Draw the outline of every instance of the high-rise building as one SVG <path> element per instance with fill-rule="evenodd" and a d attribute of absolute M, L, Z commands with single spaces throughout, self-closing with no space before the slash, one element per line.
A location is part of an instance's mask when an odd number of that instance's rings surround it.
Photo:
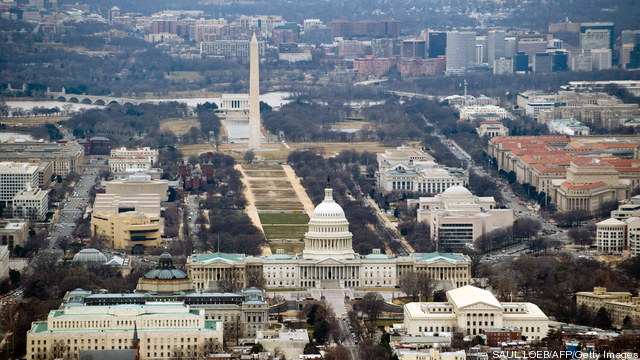
<path fill-rule="evenodd" d="M 446 60 L 446 71 L 448 74 L 465 73 L 468 67 L 476 65 L 476 32 L 466 32 L 452 31 L 447 33 Z"/>
<path fill-rule="evenodd" d="M 401 56 L 405 58 L 425 58 L 426 54 L 426 43 L 424 40 L 414 39 L 407 40 L 403 40 L 402 45 Z"/>
<path fill-rule="evenodd" d="M 382 38 L 378 39 L 372 39 L 372 55 L 376 57 L 381 57 L 383 58 L 400 55 L 402 41 L 397 39 Z"/>
<path fill-rule="evenodd" d="M 552 72 L 553 65 L 552 60 L 552 56 L 548 53 L 538 53 L 533 56 L 533 67 L 532 65 L 533 72 L 540 73 L 548 73 Z"/>
<path fill-rule="evenodd" d="M 523 52 L 519 52 L 515 55 L 514 60 L 514 71 L 517 72 L 528 72 L 529 70 L 529 56 Z"/>
<path fill-rule="evenodd" d="M 567 71 L 569 68 L 569 64 L 568 60 L 569 56 L 567 52 L 565 51 L 556 51 L 552 53 L 551 52 L 553 67 L 552 71 L 554 72 L 563 71 Z"/>
<path fill-rule="evenodd" d="M 610 69 L 612 66 L 612 53 L 611 49 L 606 49 L 603 48 L 599 49 L 591 49 L 592 65 L 592 69 L 597 70 Z"/>
<path fill-rule="evenodd" d="M 213 41 L 204 41 L 200 43 L 200 51 L 202 55 L 224 56 L 225 58 L 248 59 L 250 52 L 250 42 L 247 40 L 215 40 Z M 260 52 L 263 52 L 264 47 L 264 43 L 260 42 L 259 46 Z"/>
<path fill-rule="evenodd" d="M 330 44 L 333 42 L 334 36 L 333 30 L 330 28 L 325 26 L 323 27 L 314 27 L 304 31 L 303 35 L 303 39 L 304 43 L 311 44 Z"/>
<path fill-rule="evenodd" d="M 609 49 L 610 34 L 608 30 L 602 29 L 587 29 L 586 31 L 580 34 L 580 48 L 585 50 L 596 49 Z"/>
<path fill-rule="evenodd" d="M 516 55 L 517 51 L 517 46 L 516 37 L 506 37 L 504 41 L 505 45 L 504 52 L 504 57 L 508 58 L 512 58 Z"/>
<path fill-rule="evenodd" d="M 493 73 L 497 75 L 508 74 L 512 74 L 514 69 L 514 65 L 513 60 L 514 59 L 501 57 L 501 58 L 493 60 Z"/>
<path fill-rule="evenodd" d="M 478 65 L 488 63 L 488 50 L 487 52 L 488 44 L 487 37 L 485 36 L 477 36 L 476 39 L 476 64 Z"/>
<path fill-rule="evenodd" d="M 591 50 L 570 50 L 569 55 L 569 59 L 570 67 L 571 71 L 592 71 L 592 63 Z"/>
<path fill-rule="evenodd" d="M 623 30 L 621 34 L 621 42 L 623 45 L 626 44 L 636 44 L 640 43 L 640 30 Z"/>
<path fill-rule="evenodd" d="M 614 46 L 614 23 L 610 22 L 597 22 L 593 23 L 582 23 L 580 27 L 580 34 L 587 33 L 591 30 L 606 30 L 608 34 L 608 44 L 604 47 L 613 50 Z M 581 37 L 582 39 L 582 34 Z"/>
<path fill-rule="evenodd" d="M 529 56 L 531 60 L 533 55 L 546 52 L 548 45 L 548 41 L 550 40 L 550 36 L 545 34 L 522 34 L 517 36 L 517 51 L 522 52 Z"/>
<path fill-rule="evenodd" d="M 428 54 L 429 58 L 435 58 L 446 55 L 447 37 L 447 32 L 436 32 L 428 31 Z"/>
<path fill-rule="evenodd" d="M 498 58 L 505 57 L 505 31 L 499 30 L 492 30 L 488 32 L 487 43 L 487 58 L 489 63 Z"/>

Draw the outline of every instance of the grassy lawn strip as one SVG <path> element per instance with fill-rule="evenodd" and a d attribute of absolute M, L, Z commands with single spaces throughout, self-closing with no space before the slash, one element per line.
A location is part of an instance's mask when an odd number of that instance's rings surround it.
<path fill-rule="evenodd" d="M 304 248 L 304 242 L 294 241 L 288 242 L 268 242 L 269 246 L 271 249 L 273 254 L 275 254 L 277 249 L 283 249 L 286 254 L 293 255 L 297 253 L 301 253 Z"/>
<path fill-rule="evenodd" d="M 260 220 L 262 224 L 308 224 L 309 220 L 308 214 L 259 214 Z"/>
<path fill-rule="evenodd" d="M 305 232 L 308 230 L 308 226 L 304 225 L 299 226 L 293 225 L 277 225 L 271 226 L 267 225 L 263 225 L 264 232 L 268 240 L 277 239 L 299 239 L 303 237 Z"/>

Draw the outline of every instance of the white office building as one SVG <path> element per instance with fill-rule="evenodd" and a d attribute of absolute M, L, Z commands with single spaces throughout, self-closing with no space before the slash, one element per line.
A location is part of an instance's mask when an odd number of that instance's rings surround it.
<path fill-rule="evenodd" d="M 33 188 L 37 188 L 39 184 L 38 166 L 25 162 L 0 162 L 0 201 L 5 202 L 10 202 L 16 194 L 29 187 Z"/>
<path fill-rule="evenodd" d="M 454 74 L 465 73 L 468 67 L 476 65 L 476 32 L 466 32 L 452 31 L 447 33 L 446 58 L 446 74 Z"/>
<path fill-rule="evenodd" d="M 45 220 L 48 211 L 49 195 L 49 190 L 44 190 L 37 188 L 30 188 L 23 190 L 14 196 L 12 203 L 13 203 L 13 217 L 29 219 L 39 221 Z"/>
<path fill-rule="evenodd" d="M 60 358 L 77 359 L 80 351 L 92 349 L 111 350 L 131 349 L 135 338 L 138 343 L 140 359 L 172 359 L 179 355 L 199 358 L 204 355 L 205 345 L 214 343 L 223 344 L 223 323 L 218 320 L 205 320 L 205 309 L 194 309 L 181 303 L 165 303 L 159 302 L 142 305 L 74 306 L 50 311 L 46 321 L 34 322 L 27 334 L 27 359 L 49 359 L 54 349 L 61 354 Z"/>
<path fill-rule="evenodd" d="M 404 305 L 404 323 L 407 333 L 415 336 L 420 335 L 424 332 L 462 332 L 467 335 L 479 335 L 486 328 L 517 328 L 521 330 L 523 336 L 529 341 L 540 340 L 547 335 L 549 319 L 536 304 L 524 302 L 499 302 L 491 292 L 468 285 L 463 287 L 452 290 L 446 292 L 447 302 L 414 302 Z"/>

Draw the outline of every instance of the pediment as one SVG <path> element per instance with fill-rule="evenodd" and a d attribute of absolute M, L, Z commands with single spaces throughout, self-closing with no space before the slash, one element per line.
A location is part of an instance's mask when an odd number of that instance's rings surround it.
<path fill-rule="evenodd" d="M 480 301 L 477 302 L 463 307 L 458 308 L 460 309 L 459 310 L 469 311 L 488 310 L 502 310 L 502 308 L 497 306 Z"/>
<path fill-rule="evenodd" d="M 327 258 L 325 259 L 321 259 L 314 264 L 319 265 L 327 266 L 332 265 L 340 265 L 341 267 L 345 263 L 337 259 L 331 258 Z"/>

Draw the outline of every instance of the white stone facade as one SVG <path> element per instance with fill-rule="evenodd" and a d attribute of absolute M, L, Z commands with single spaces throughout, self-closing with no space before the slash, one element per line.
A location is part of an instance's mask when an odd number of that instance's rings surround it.
<path fill-rule="evenodd" d="M 61 351 L 71 359 L 78 359 L 79 350 L 92 349 L 131 349 L 134 332 L 139 339 L 140 359 L 172 359 L 177 349 L 200 354 L 206 342 L 215 341 L 222 345 L 223 337 L 222 322 L 215 320 L 205 320 L 204 310 L 191 309 L 183 304 L 169 303 L 156 303 L 144 305 L 78 306 L 51 311 L 46 321 L 33 323 L 31 328 L 27 333 L 27 359 L 45 359 L 49 357 L 54 347 L 67 348 Z"/>
<path fill-rule="evenodd" d="M 393 288 L 399 284 L 401 276 L 405 273 L 415 271 L 426 272 L 443 287 L 449 288 L 467 285 L 470 279 L 470 258 L 464 254 L 430 253 L 398 257 L 386 255 L 375 249 L 368 255 L 360 255 L 354 252 L 351 243 L 351 236 L 343 209 L 333 199 L 331 189 L 326 189 L 324 201 L 315 208 L 309 223 L 309 230 L 305 235 L 305 248 L 303 253 L 293 256 L 280 253 L 263 257 L 247 257 L 240 255 L 219 253 L 192 255 L 187 259 L 187 270 L 195 288 L 205 290 L 211 287 L 211 283 L 229 276 L 244 280 L 249 272 L 257 272 L 263 276 L 268 288 L 373 287 Z"/>
<path fill-rule="evenodd" d="M 133 149 L 128 149 L 124 147 L 117 148 L 111 149 L 110 154 L 111 157 L 136 158 L 140 156 L 143 156 L 147 158 L 150 164 L 150 166 L 156 164 L 158 160 L 158 156 L 159 152 L 158 149 L 152 149 L 149 147 L 145 147 Z"/>
<path fill-rule="evenodd" d="M 0 201 L 8 202 L 12 200 L 15 195 L 21 191 L 28 188 L 37 188 L 39 184 L 38 173 L 38 167 L 25 162 L 0 162 Z"/>
<path fill-rule="evenodd" d="M 547 335 L 549 318 L 535 304 L 514 302 L 500 303 L 491 292 L 471 286 L 465 286 L 454 290 L 447 291 L 447 302 L 415 302 L 404 305 L 404 324 L 408 334 L 416 336 L 426 332 L 462 332 L 468 335 L 479 335 L 484 328 L 516 327 L 520 329 L 528 341 L 539 340 Z"/>
<path fill-rule="evenodd" d="M 385 191 L 396 191 L 419 192 L 436 194 L 442 192 L 451 186 L 459 185 L 463 186 L 468 183 L 468 174 L 465 170 L 458 168 L 450 168 L 439 165 L 433 161 L 433 157 L 422 150 L 405 147 L 400 147 L 393 150 L 387 150 L 383 153 L 377 154 L 378 168 L 376 175 L 377 181 L 377 185 Z"/>
<path fill-rule="evenodd" d="M 420 197 L 419 202 L 419 208 L 417 214 L 417 221 L 425 221 L 430 225 L 432 238 L 437 240 L 445 249 L 453 249 L 458 251 L 472 245 L 473 241 L 483 234 L 502 228 L 513 226 L 513 209 L 495 209 L 495 201 L 493 197 L 478 197 L 474 195 L 467 189 L 461 186 L 454 186 L 449 188 L 441 194 L 434 197 Z"/>
<path fill-rule="evenodd" d="M 479 137 L 489 136 L 489 138 L 497 136 L 507 136 L 509 133 L 509 128 L 505 127 L 500 121 L 492 120 L 494 121 L 482 121 L 476 131 Z"/>
<path fill-rule="evenodd" d="M 459 107 L 460 119 L 468 121 L 480 119 L 487 120 L 500 120 L 505 119 L 513 117 L 507 110 L 501 107 L 493 105 L 484 105 L 482 106 L 465 106 Z"/>
<path fill-rule="evenodd" d="M 39 187 L 34 189 L 30 189 L 24 190 L 15 195 L 13 199 L 13 216 L 17 218 L 22 218 L 40 221 L 45 220 L 49 207 L 49 190 L 41 190 Z"/>

